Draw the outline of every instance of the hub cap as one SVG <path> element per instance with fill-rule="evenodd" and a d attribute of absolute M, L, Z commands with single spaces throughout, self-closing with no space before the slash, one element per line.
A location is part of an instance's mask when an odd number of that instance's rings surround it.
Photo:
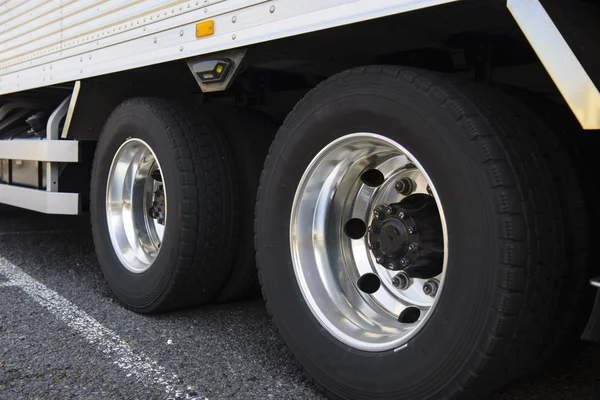
<path fill-rule="evenodd" d="M 106 209 L 108 229 L 112 244 L 116 254 L 125 268 L 134 273 L 142 273 L 152 266 L 158 255 L 163 238 L 167 216 L 167 202 L 166 189 L 163 181 L 159 162 L 151 148 L 143 141 L 139 139 L 128 139 L 117 151 L 110 168 L 107 184 L 106 201 Z"/>
<path fill-rule="evenodd" d="M 446 231 L 442 208 L 433 185 L 419 161 L 399 144 L 383 136 L 370 133 L 356 133 L 339 138 L 324 148 L 311 162 L 300 181 L 293 203 L 290 228 L 290 243 L 295 275 L 304 298 L 317 319 L 337 339 L 354 348 L 366 351 L 381 351 L 400 348 L 417 333 L 431 315 L 442 290 L 447 260 Z"/>

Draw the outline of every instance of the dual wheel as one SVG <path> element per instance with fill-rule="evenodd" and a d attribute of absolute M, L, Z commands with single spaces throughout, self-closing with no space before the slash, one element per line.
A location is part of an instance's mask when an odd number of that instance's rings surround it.
<path fill-rule="evenodd" d="M 528 101 L 496 89 L 453 80 L 423 71 L 394 67 L 366 67 L 340 73 L 319 85 L 296 106 L 277 134 L 266 162 L 258 197 L 256 221 L 257 258 L 264 297 L 274 321 L 306 377 L 331 398 L 374 399 L 485 398 L 489 392 L 536 369 L 562 353 L 582 331 L 593 299 L 588 297 L 590 235 L 587 204 L 595 204 L 580 183 L 586 174 L 566 149 L 578 131 L 568 128 L 563 132 Z"/>
<path fill-rule="evenodd" d="M 109 286 L 122 303 L 133 310 L 144 313 L 164 311 L 193 306 L 208 301 L 225 301 L 254 295 L 258 290 L 254 256 L 252 223 L 255 197 L 262 165 L 274 128 L 268 119 L 258 114 L 233 109 L 225 111 L 218 108 L 200 109 L 156 98 L 136 98 L 123 102 L 109 117 L 98 143 L 92 172 L 91 215 L 94 241 L 100 265 Z"/>
<path fill-rule="evenodd" d="M 545 363 L 579 333 L 592 303 L 585 290 L 589 271 L 589 194 L 580 184 L 584 171 L 562 145 L 559 129 L 542 118 L 540 112 L 511 94 L 466 83 L 450 82 L 432 73 L 395 67 L 369 67 L 344 72 L 320 84 L 293 109 L 274 139 L 261 176 L 254 223 L 256 254 L 263 294 L 276 326 L 302 369 L 315 386 L 333 398 L 364 399 L 411 399 L 480 397 Z M 268 130 L 257 123 L 232 125 L 233 111 L 189 110 L 160 99 L 133 99 L 120 106 L 110 118 L 99 141 L 92 182 L 92 217 L 94 238 L 103 272 L 116 296 L 131 309 L 146 313 L 190 306 L 216 298 L 228 287 L 238 287 L 252 281 L 252 216 L 259 171 L 267 146 L 254 143 Z"/>

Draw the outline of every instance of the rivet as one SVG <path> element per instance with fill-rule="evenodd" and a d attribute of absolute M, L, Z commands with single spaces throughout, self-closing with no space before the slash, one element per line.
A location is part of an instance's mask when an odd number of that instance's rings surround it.
<path fill-rule="evenodd" d="M 145 28 L 144 26 L 143 31 L 146 31 L 146 27 Z"/>
<path fill-rule="evenodd" d="M 154 44 L 155 43 L 157 43 L 157 39 L 155 36 L 153 39 Z"/>
<path fill-rule="evenodd" d="M 84 72 L 82 71 L 84 70 L 80 69 L 80 73 Z"/>
<path fill-rule="evenodd" d="M 183 51 L 183 46 L 180 46 L 180 49 L 178 50 Z"/>
<path fill-rule="evenodd" d="M 275 9 L 275 6 L 271 6 L 269 10 L 271 12 L 269 13 L 274 13 Z"/>
<path fill-rule="evenodd" d="M 207 13 L 208 11 L 208 9 L 206 8 L 204 8 L 204 13 Z"/>
<path fill-rule="evenodd" d="M 92 55 L 90 53 L 89 57 L 90 61 L 92 59 Z"/>
<path fill-rule="evenodd" d="M 236 34 L 233 34 L 232 36 L 232 40 L 235 40 L 236 38 Z"/>
<path fill-rule="evenodd" d="M 232 23 L 235 23 L 237 20 L 236 16 L 233 16 L 232 19 Z"/>
<path fill-rule="evenodd" d="M 184 33 L 183 30 L 180 30 L 179 35 L 182 36 L 183 36 Z"/>

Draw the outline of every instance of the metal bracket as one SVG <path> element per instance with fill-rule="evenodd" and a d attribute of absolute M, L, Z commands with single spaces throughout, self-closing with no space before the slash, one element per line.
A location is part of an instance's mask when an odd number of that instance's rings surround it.
<path fill-rule="evenodd" d="M 47 122 L 47 127 L 46 131 L 47 135 L 47 140 L 59 140 L 59 128 L 61 119 L 66 116 L 72 96 L 68 95 L 52 113 Z M 46 175 L 46 190 L 50 192 L 57 192 L 58 190 L 59 163 L 47 162 Z"/>
<path fill-rule="evenodd" d="M 187 65 L 203 93 L 212 92 L 223 91 L 229 88 L 235 77 L 240 71 L 240 67 L 248 49 L 233 49 L 235 50 L 230 50 L 192 58 L 186 60 Z M 193 68 L 194 65 L 200 62 L 211 60 L 214 59 L 227 59 L 231 60 L 232 64 L 228 72 L 223 81 L 211 83 L 206 83 L 202 82 L 196 73 Z"/>
<path fill-rule="evenodd" d="M 70 99 L 61 136 L 61 138 L 66 138 L 69 130 L 74 113 L 74 110 L 77 102 L 81 87 L 81 81 L 76 81 L 74 84 L 73 91 L 70 97 Z"/>

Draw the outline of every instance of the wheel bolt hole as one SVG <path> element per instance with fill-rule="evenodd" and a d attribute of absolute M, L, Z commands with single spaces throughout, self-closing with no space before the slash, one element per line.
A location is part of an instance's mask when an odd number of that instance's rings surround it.
<path fill-rule="evenodd" d="M 384 176 L 379 170 L 375 169 L 371 169 L 366 171 L 362 174 L 361 178 L 364 184 L 371 187 L 377 187 L 381 185 L 385 180 Z"/>
<path fill-rule="evenodd" d="M 397 320 L 401 323 L 414 323 L 419 320 L 420 314 L 421 312 L 419 308 L 415 307 L 407 307 L 406 309 L 401 312 Z"/>
<path fill-rule="evenodd" d="M 152 171 L 151 176 L 155 181 L 162 182 L 163 180 L 162 175 L 160 170 L 156 169 L 157 170 Z"/>
<path fill-rule="evenodd" d="M 358 278 L 357 285 L 360 290 L 365 293 L 370 294 L 374 293 L 380 288 L 381 284 L 380 278 L 376 275 L 372 273 L 367 273 Z"/>
<path fill-rule="evenodd" d="M 358 239 L 362 238 L 365 234 L 367 230 L 367 226 L 366 226 L 365 222 L 357 218 L 353 218 L 346 222 L 344 229 L 345 234 L 352 239 Z"/>

